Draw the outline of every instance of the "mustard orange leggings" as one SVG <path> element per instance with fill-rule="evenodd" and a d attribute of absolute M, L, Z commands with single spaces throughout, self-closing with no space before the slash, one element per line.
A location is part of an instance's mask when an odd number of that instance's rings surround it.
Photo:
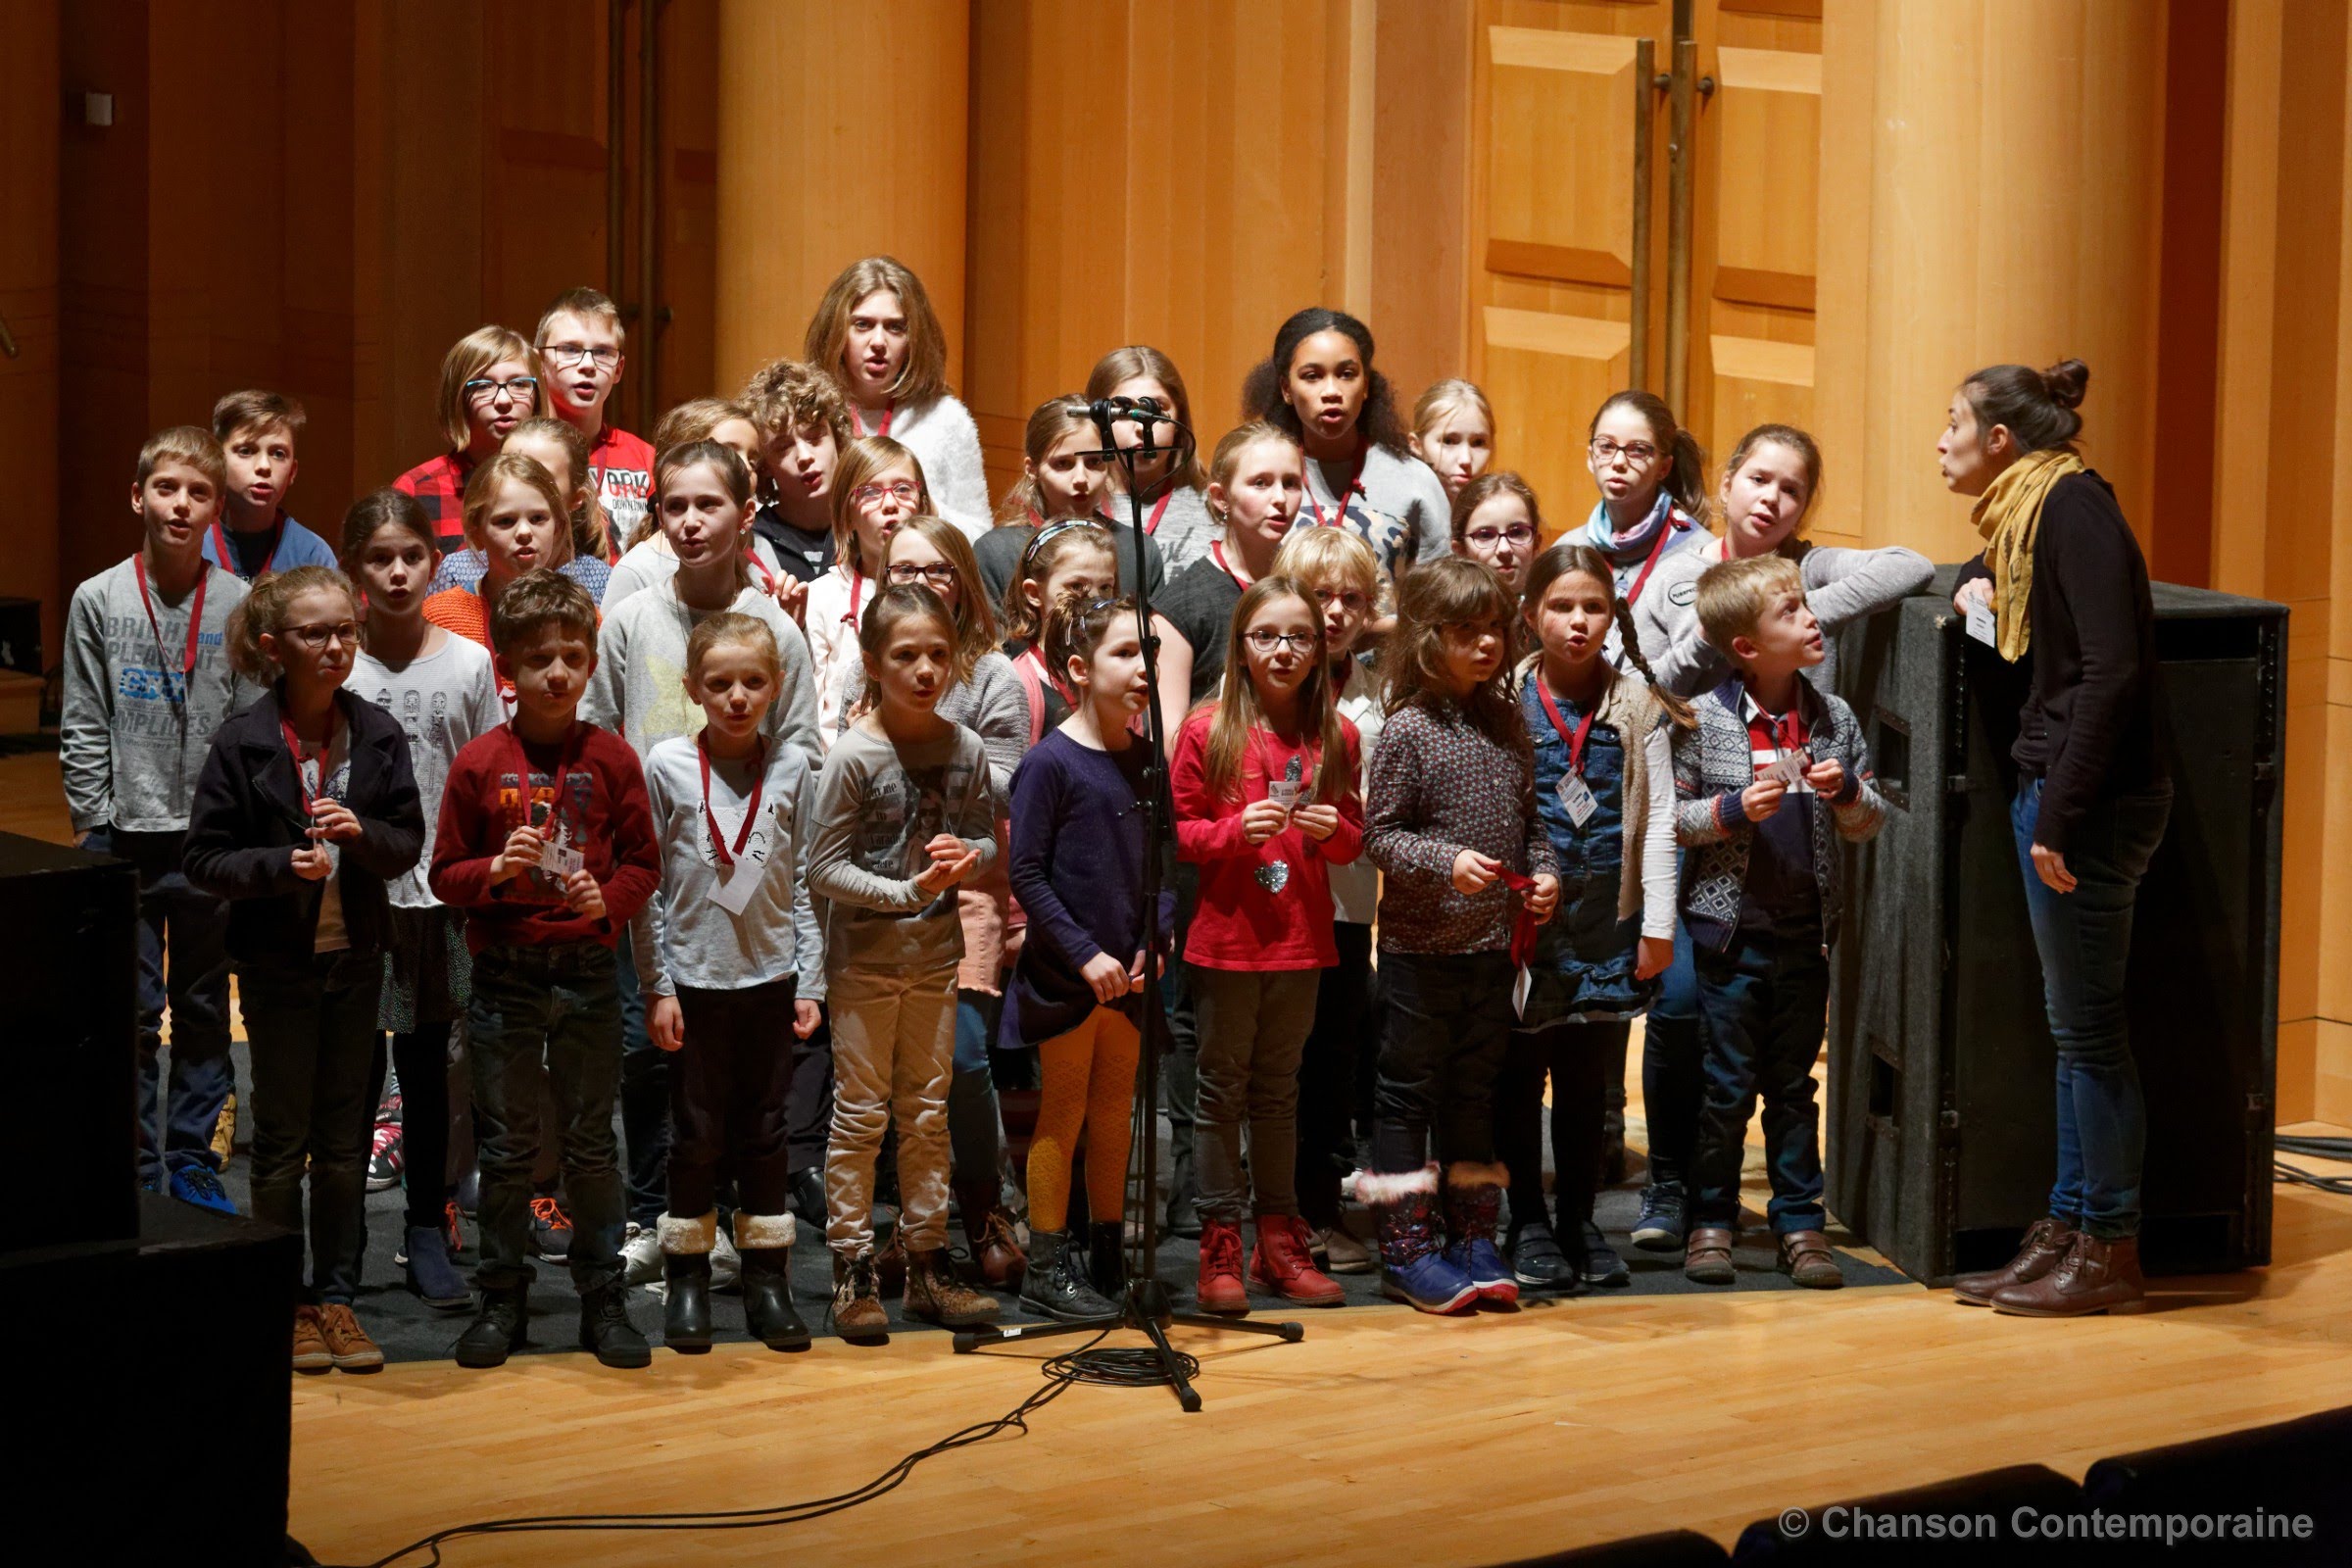
<path fill-rule="evenodd" d="M 1117 1218 L 1123 1211 L 1126 1170 L 1131 1143 L 1131 1115 L 1140 1047 L 1138 1029 L 1120 1011 L 1099 1005 L 1076 1028 L 1041 1044 L 1042 1093 L 1028 1163 L 1029 1225 L 1033 1231 L 1062 1232 L 1067 1226 L 1073 1148 L 1083 1127 L 1089 1134 L 1085 1174 L 1090 1213 L 1097 1221 Z"/>

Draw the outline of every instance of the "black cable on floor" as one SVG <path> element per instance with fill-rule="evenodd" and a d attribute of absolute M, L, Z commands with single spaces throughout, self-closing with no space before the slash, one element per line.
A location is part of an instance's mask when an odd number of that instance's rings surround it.
<path fill-rule="evenodd" d="M 1095 1349 L 1104 1335 L 1099 1335 L 1086 1346 L 1042 1363 L 1047 1383 L 1003 1416 L 970 1426 L 906 1455 L 867 1483 L 833 1496 L 745 1510 L 547 1515 L 474 1522 L 442 1529 L 370 1562 L 365 1568 L 386 1568 L 419 1551 L 430 1553 L 415 1568 L 439 1568 L 444 1544 L 464 1538 L 514 1534 L 591 1531 L 662 1531 L 760 1529 L 805 1522 L 843 1511 L 878 1498 L 897 1489 L 923 1460 L 988 1440 L 1005 1431 L 1028 1432 L 1027 1419 L 1076 1384 L 1123 1382 L 1102 1374 L 1097 1358 L 1149 1353 Z M 1155 1365 L 1151 1384 L 1160 1382 Z"/>

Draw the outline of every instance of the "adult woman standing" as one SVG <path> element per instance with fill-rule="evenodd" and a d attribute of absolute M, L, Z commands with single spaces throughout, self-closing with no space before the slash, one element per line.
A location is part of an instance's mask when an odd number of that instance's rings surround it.
<path fill-rule="evenodd" d="M 2007 364 L 1973 373 L 1953 396 L 1937 452 L 1946 486 L 1977 501 L 1975 522 L 1987 547 L 1962 573 L 1953 604 L 1964 614 L 1992 613 L 1994 647 L 2009 662 L 2034 656 L 2013 757 L 2021 771 L 2012 823 L 2056 1050 L 2056 1176 L 2046 1217 L 2035 1222 L 2008 1266 L 1955 1281 L 1955 1299 L 2022 1315 L 2068 1317 L 2137 1306 L 2144 1294 L 2137 1252 L 2146 1112 L 2127 1032 L 2125 986 L 2136 891 L 2168 822 L 2173 794 L 2160 744 L 2152 606 L 2145 562 L 2108 484 L 2074 452 L 2088 368 L 2071 358 L 2043 371 Z"/>
<path fill-rule="evenodd" d="M 850 404 L 855 435 L 890 437 L 913 454 L 925 477 L 934 511 L 975 540 L 990 529 L 988 488 L 976 425 L 967 409 L 950 391 L 946 383 L 947 348 L 945 333 L 917 275 L 893 258 L 877 255 L 850 264 L 828 288 L 807 327 L 804 358 L 836 378 Z"/>

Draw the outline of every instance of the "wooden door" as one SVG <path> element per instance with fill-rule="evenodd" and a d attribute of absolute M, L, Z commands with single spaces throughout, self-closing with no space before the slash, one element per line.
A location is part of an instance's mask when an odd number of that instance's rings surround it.
<path fill-rule="evenodd" d="M 1717 458 L 1750 425 L 1770 419 L 1802 424 L 1810 417 L 1820 115 L 1820 0 L 1481 0 L 1473 86 L 1473 371 L 1497 411 L 1497 465 L 1522 471 L 1544 499 L 1550 535 L 1581 523 L 1595 500 L 1583 453 L 1590 417 L 1609 393 L 1638 384 L 1662 395 L 1680 384 L 1680 416 Z M 1675 68 L 1678 8 L 1692 79 L 1688 245 L 1675 245 L 1672 96 L 1663 84 Z M 1687 255 L 1688 300 L 1679 333 L 1668 310 L 1673 265 Z M 1637 171 L 1638 138 L 1645 126 L 1651 143 L 1645 179 Z M 1669 374 L 1669 352 L 1680 347 L 1681 374 Z"/>

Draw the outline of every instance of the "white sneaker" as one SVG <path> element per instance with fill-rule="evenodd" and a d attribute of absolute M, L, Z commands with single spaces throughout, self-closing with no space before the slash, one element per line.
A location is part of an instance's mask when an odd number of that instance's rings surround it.
<path fill-rule="evenodd" d="M 738 1286 L 741 1269 L 741 1259 L 730 1234 L 730 1227 L 720 1226 L 716 1231 L 710 1257 L 711 1273 L 710 1288 L 715 1291 L 729 1290 Z"/>
<path fill-rule="evenodd" d="M 644 1285 L 660 1280 L 663 1272 L 663 1257 L 657 1229 L 631 1221 L 626 1224 L 620 1256 L 624 1266 L 624 1282 L 629 1285 Z"/>

